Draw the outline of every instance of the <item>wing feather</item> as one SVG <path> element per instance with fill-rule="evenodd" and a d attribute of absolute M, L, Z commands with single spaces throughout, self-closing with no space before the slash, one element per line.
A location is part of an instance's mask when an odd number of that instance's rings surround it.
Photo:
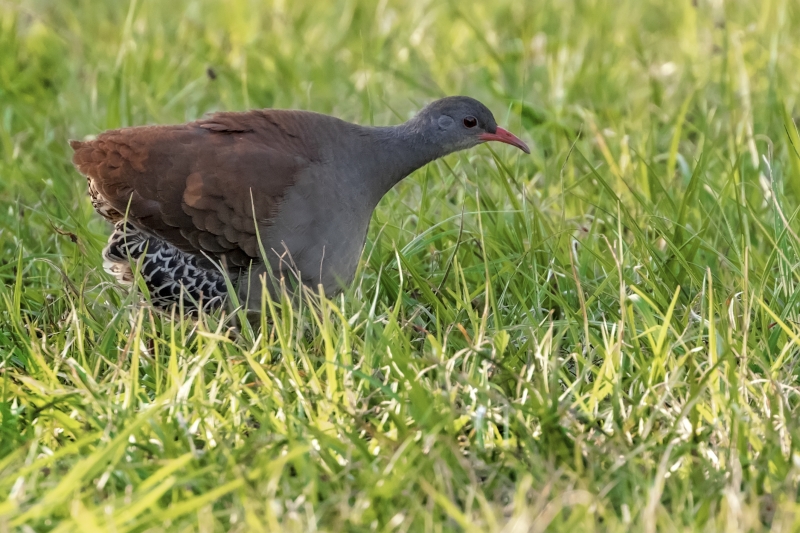
<path fill-rule="evenodd" d="M 133 224 L 189 253 L 227 259 L 233 265 L 244 266 L 259 256 L 255 218 L 261 232 L 270 225 L 286 191 L 317 158 L 319 150 L 309 141 L 307 116 L 302 112 L 265 110 L 240 113 L 218 113 L 206 119 L 184 125 L 135 127 L 108 131 L 89 142 L 70 142 L 74 150 L 73 163 L 86 176 L 102 199 L 121 215 L 126 213 Z"/>

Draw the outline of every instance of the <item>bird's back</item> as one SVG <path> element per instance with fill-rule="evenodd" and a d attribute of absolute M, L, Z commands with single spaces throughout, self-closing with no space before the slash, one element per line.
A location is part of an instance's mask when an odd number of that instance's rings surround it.
<path fill-rule="evenodd" d="M 108 131 L 89 142 L 72 141 L 75 166 L 87 177 L 94 203 L 99 213 L 115 223 L 125 215 L 137 227 L 176 246 L 183 251 L 203 257 L 225 258 L 233 264 L 241 266 L 258 257 L 256 224 L 268 226 L 275 215 L 286 191 L 315 159 L 318 151 L 309 137 L 303 135 L 303 112 L 270 111 L 239 113 L 218 113 L 206 119 L 184 125 L 135 127 Z"/>

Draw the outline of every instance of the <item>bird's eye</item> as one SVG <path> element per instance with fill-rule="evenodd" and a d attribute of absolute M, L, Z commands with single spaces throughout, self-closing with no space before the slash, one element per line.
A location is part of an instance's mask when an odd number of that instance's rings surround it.
<path fill-rule="evenodd" d="M 468 116 L 463 119 L 463 123 L 466 128 L 472 128 L 476 126 L 477 126 L 477 119 L 472 116 Z"/>

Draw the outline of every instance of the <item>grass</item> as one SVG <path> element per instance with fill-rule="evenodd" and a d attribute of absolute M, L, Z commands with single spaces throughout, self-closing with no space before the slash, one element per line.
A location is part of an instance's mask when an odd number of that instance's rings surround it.
<path fill-rule="evenodd" d="M 412 2 L 352 0 L 121 2 L 0 0 L 0 531 L 411 531 L 645 531 L 796 531 L 800 526 L 800 301 L 800 139 L 793 117 L 800 115 L 800 6 L 791 0 L 616 0 Z M 494 110 L 499 122 L 532 144 L 531 157 L 504 146 L 483 146 L 428 165 L 390 192 L 375 212 L 357 280 L 345 295 L 329 300 L 313 295 L 265 303 L 260 328 L 231 331 L 231 318 L 213 314 L 196 322 L 155 315 L 140 292 L 126 293 L 101 270 L 100 251 L 111 228 L 92 211 L 83 180 L 71 166 L 67 141 L 114 127 L 187 121 L 214 110 L 296 106 L 378 126 L 403 120 L 429 100 L 447 94 L 474 95 Z"/>

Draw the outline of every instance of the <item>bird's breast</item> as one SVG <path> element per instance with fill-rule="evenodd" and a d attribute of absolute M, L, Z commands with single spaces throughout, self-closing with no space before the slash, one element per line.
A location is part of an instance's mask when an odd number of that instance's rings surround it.
<path fill-rule="evenodd" d="M 300 177 L 283 198 L 275 218 L 266 230 L 263 240 L 272 271 L 277 275 L 288 270 L 298 270 L 304 282 L 314 287 L 321 283 L 328 293 L 334 293 L 343 288 L 352 281 L 364 244 L 369 223 L 375 204 L 363 195 L 359 187 L 353 187 L 348 174 L 327 168 L 324 174 L 314 167 Z"/>

